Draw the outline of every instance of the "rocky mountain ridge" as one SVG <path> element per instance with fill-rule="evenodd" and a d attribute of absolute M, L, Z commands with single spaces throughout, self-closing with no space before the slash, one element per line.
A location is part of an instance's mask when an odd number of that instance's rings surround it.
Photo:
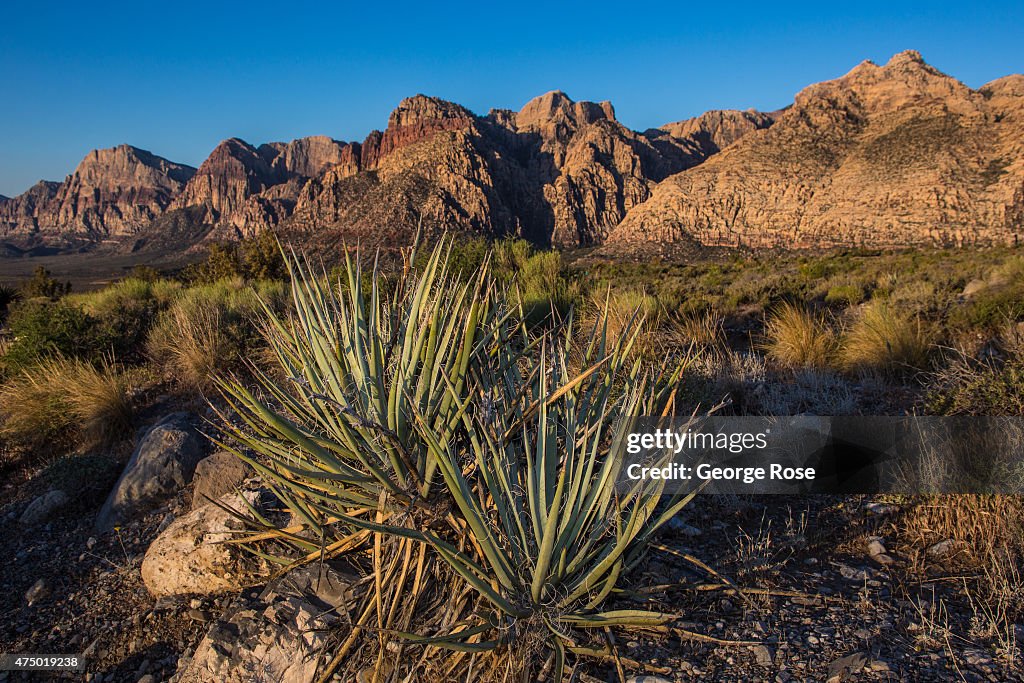
<path fill-rule="evenodd" d="M 747 135 L 700 166 L 674 176 L 657 188 L 650 199 L 627 215 L 608 238 L 609 249 L 694 238 L 705 245 L 767 247 L 894 246 L 934 243 L 956 245 L 1018 242 L 1024 233 L 1021 217 L 1024 182 L 1024 99 L 1021 95 L 1022 76 L 1010 76 L 974 90 L 926 64 L 917 52 L 898 53 L 884 66 L 865 61 L 843 77 L 804 88 L 771 127 Z"/>
<path fill-rule="evenodd" d="M 254 146 L 235 137 L 221 142 L 196 170 L 127 145 L 91 152 L 62 183 L 41 182 L 16 198 L 0 198 L 0 239 L 8 243 L 47 244 L 116 242 L 130 249 L 147 241 L 138 237 L 175 224 L 194 239 L 235 239 L 269 229 L 327 239 L 354 237 L 383 242 L 406 239 L 420 223 L 429 229 L 468 230 L 491 236 L 519 235 L 546 246 L 599 246 L 612 253 L 650 244 L 692 244 L 753 247 L 1015 242 L 1021 235 L 1024 212 L 1024 76 L 1007 76 L 975 91 L 928 65 L 916 52 L 903 52 L 882 67 L 866 61 L 841 78 L 805 87 L 790 106 L 777 112 L 715 111 L 639 133 L 621 125 L 610 102 L 576 102 L 558 90 L 533 99 L 517 111 L 493 110 L 482 117 L 457 104 L 419 94 L 401 101 L 384 130 L 371 132 L 362 142 L 342 142 L 322 135 Z"/>

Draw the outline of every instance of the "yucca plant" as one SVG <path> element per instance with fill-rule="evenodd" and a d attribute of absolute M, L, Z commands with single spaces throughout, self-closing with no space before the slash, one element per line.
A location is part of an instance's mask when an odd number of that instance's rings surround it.
<path fill-rule="evenodd" d="M 360 259 L 347 257 L 341 279 L 335 283 L 293 254 L 288 260 L 295 311 L 286 319 L 266 307 L 264 332 L 269 347 L 287 380 L 286 385 L 260 368 L 251 367 L 255 388 L 232 377 L 217 380 L 236 423 L 223 414 L 225 446 L 250 463 L 276 491 L 298 523 L 283 529 L 269 525 L 241 541 L 278 541 L 300 551 L 298 556 L 265 556 L 287 567 L 298 561 L 311 561 L 368 546 L 374 555 L 375 589 L 368 595 L 356 626 L 376 629 L 381 636 L 379 655 L 384 655 L 384 629 L 409 626 L 417 600 L 425 593 L 424 576 L 435 573 L 421 541 L 410 539 L 404 530 L 445 521 L 451 497 L 436 495 L 437 463 L 413 426 L 418 419 L 447 440 L 460 425 L 458 406 L 468 392 L 471 365 L 496 344 L 495 330 L 508 327 L 494 303 L 487 263 L 469 282 L 461 282 L 448 269 L 449 241 L 443 241 L 426 257 L 426 266 L 418 267 L 416 250 L 409 254 L 403 270 L 386 293 L 375 261 L 368 293 Z M 339 649 L 339 659 L 356 643 L 352 637 Z M 419 589 L 402 593 L 412 583 Z"/>
<path fill-rule="evenodd" d="M 426 267 L 414 267 L 415 249 L 385 296 L 375 262 L 369 292 L 364 292 L 361 260 L 346 258 L 343 280 L 334 286 L 294 254 L 289 260 L 294 310 L 289 319 L 266 309 L 265 337 L 288 382 L 284 385 L 259 368 L 251 368 L 255 387 L 232 376 L 218 380 L 229 410 L 221 414 L 224 445 L 250 463 L 276 491 L 298 522 L 281 529 L 268 523 L 240 543 L 282 542 L 299 551 L 284 557 L 253 549 L 286 567 L 360 549 L 368 551 L 369 586 L 352 628 L 325 672 L 373 656 L 376 680 L 429 669 L 442 679 L 479 677 L 475 657 L 497 657 L 490 668 L 520 675 L 536 669 L 544 647 L 552 654 L 553 676 L 560 677 L 566 651 L 596 655 L 574 641 L 573 630 L 621 625 L 658 626 L 676 618 L 659 612 L 602 610 L 602 605 L 625 573 L 638 562 L 656 530 L 690 499 L 664 495 L 664 481 L 621 482 L 620 446 L 632 419 L 641 414 L 665 415 L 672 409 L 672 388 L 683 368 L 657 380 L 643 377 L 634 351 L 643 317 L 636 311 L 614 337 L 601 314 L 588 335 L 577 335 L 570 319 L 539 337 L 529 337 L 521 306 L 505 302 L 493 285 L 486 260 L 477 276 L 462 284 L 447 271 L 448 244 L 444 241 L 429 254 Z M 429 645 L 418 659 L 385 658 L 390 640 L 400 653 L 410 642 Z M 456 651 L 450 658 L 437 658 L 438 647 Z"/>
<path fill-rule="evenodd" d="M 548 338 L 524 369 L 523 357 L 502 347 L 481 370 L 480 385 L 505 399 L 502 406 L 480 391 L 460 404 L 463 432 L 458 440 L 446 440 L 421 419 L 416 424 L 437 462 L 476 552 L 462 552 L 431 531 L 419 533 L 483 598 L 487 608 L 478 623 L 448 636 L 440 635 L 420 640 L 444 647 L 503 651 L 498 668 L 515 678 L 536 672 L 538 646 L 546 643 L 554 654 L 552 677 L 560 681 L 567 650 L 584 656 L 604 654 L 577 644 L 574 629 L 604 629 L 612 626 L 657 627 L 676 620 L 677 615 L 641 610 L 605 610 L 601 607 L 621 579 L 640 560 L 657 529 L 680 510 L 694 494 L 665 496 L 665 480 L 628 480 L 622 477 L 625 438 L 637 416 L 666 414 L 673 406 L 668 390 L 677 382 L 682 367 L 657 382 L 640 377 L 640 366 L 631 353 L 640 327 L 630 323 L 624 336 L 608 340 L 603 321 L 590 334 L 582 352 L 586 369 L 574 374 L 567 361 L 574 336 L 569 323 L 561 334 Z M 621 392 L 620 382 L 632 388 Z"/>
<path fill-rule="evenodd" d="M 258 367 L 251 367 L 258 389 L 254 391 L 232 377 L 217 380 L 229 406 L 244 421 L 244 427 L 228 426 L 227 433 L 246 450 L 235 450 L 282 490 L 289 505 L 318 535 L 330 531 L 324 520 L 357 508 L 375 507 L 382 492 L 407 506 L 430 499 L 437 465 L 411 428 L 415 413 L 445 436 L 457 426 L 456 403 L 466 390 L 470 361 L 489 343 L 494 312 L 485 268 L 471 283 L 460 284 L 446 272 L 447 245 L 441 245 L 430 255 L 427 266 L 417 275 L 410 266 L 386 300 L 381 294 L 376 266 L 369 297 L 361 290 L 362 265 L 346 256 L 346 279 L 332 286 L 296 257 L 289 260 L 294 306 L 293 318 L 283 319 L 268 307 L 265 311 L 265 337 L 290 386 L 285 386 Z"/>

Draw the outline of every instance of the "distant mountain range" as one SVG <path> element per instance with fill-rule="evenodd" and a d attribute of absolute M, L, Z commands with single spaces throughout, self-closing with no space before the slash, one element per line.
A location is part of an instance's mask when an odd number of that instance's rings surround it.
<path fill-rule="evenodd" d="M 466 230 L 493 236 L 516 234 L 539 244 L 569 247 L 596 246 L 610 252 L 686 245 L 800 247 L 1016 243 L 1024 234 L 1024 75 L 1006 76 L 975 91 L 926 64 L 916 51 L 898 53 L 884 67 L 865 61 L 843 77 L 804 88 L 790 106 L 778 112 L 717 111 L 638 133 L 617 122 L 611 103 L 575 102 L 559 91 L 530 100 L 520 111 L 494 110 L 481 117 L 459 105 L 421 94 L 401 101 L 384 131 L 373 131 L 361 144 L 318 136 L 255 147 L 235 137 L 219 144 L 197 170 L 128 145 L 91 152 L 63 182 L 42 181 L 18 197 L 0 199 L 0 239 L 15 252 L 41 245 L 134 250 L 175 240 L 180 249 L 209 240 L 235 239 L 269 229 L 319 239 L 356 238 L 384 243 L 408 239 L 418 222 L 430 229 Z"/>

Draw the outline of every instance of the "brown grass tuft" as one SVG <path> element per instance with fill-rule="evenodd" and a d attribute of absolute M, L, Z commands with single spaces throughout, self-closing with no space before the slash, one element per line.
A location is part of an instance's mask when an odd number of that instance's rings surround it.
<path fill-rule="evenodd" d="M 58 357 L 49 359 L 25 371 L 0 388 L 0 412 L 3 416 L 2 434 L 14 442 L 28 447 L 39 448 L 55 439 L 77 437 L 85 445 L 108 444 L 130 432 L 132 424 L 131 396 L 133 388 L 131 378 L 108 361 L 103 361 L 98 367 L 80 360 L 70 360 Z"/>
<path fill-rule="evenodd" d="M 153 361 L 165 368 L 169 375 L 188 388 L 202 390 L 210 387 L 212 373 L 228 366 L 235 356 L 235 346 L 223 329 L 221 308 L 213 302 L 199 301 L 192 305 L 175 304 L 152 329 L 146 343 L 147 353 Z"/>
<path fill-rule="evenodd" d="M 780 306 L 770 315 L 765 324 L 765 341 L 763 345 L 767 353 L 776 361 L 789 367 L 810 368 L 819 368 L 827 366 L 832 359 L 835 349 L 835 336 L 822 318 L 801 307 L 788 303 Z"/>
<path fill-rule="evenodd" d="M 930 345 L 926 334 L 919 320 L 901 312 L 883 301 L 875 301 L 866 305 L 843 339 L 841 356 L 844 367 L 852 371 L 877 370 L 892 372 L 924 368 L 927 363 Z"/>

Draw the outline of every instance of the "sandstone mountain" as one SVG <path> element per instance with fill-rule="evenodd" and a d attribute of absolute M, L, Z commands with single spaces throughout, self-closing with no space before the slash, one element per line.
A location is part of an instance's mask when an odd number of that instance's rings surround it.
<path fill-rule="evenodd" d="M 770 128 L 754 131 L 702 164 L 678 174 L 659 185 L 647 202 L 631 211 L 609 236 L 609 249 L 629 249 L 641 244 L 695 240 L 706 245 L 767 247 L 1003 243 L 1018 241 L 1024 232 L 1021 219 L 1024 184 L 1024 99 L 1023 76 L 1010 76 L 975 91 L 926 64 L 915 51 L 897 54 L 884 67 L 865 61 L 842 78 L 806 87 Z M 690 132 L 687 128 L 668 127 L 675 134 Z"/>
<path fill-rule="evenodd" d="M 382 131 L 373 131 L 361 142 L 344 142 L 321 136 L 255 146 L 235 138 L 222 142 L 196 170 L 126 145 L 90 153 L 62 183 L 41 182 L 16 198 L 0 198 L 0 239 L 9 244 L 114 244 L 128 250 L 156 244 L 183 249 L 203 239 L 234 239 L 270 229 L 312 240 L 361 239 L 383 243 L 407 239 L 417 227 L 473 231 L 490 236 L 520 235 L 540 244 L 572 247 L 598 245 L 613 253 L 653 245 L 697 244 L 753 247 L 1012 242 L 1020 238 L 1024 204 L 1024 75 L 1003 78 L 975 91 L 925 64 L 917 53 L 905 51 L 882 67 L 865 61 L 844 77 L 805 88 L 790 106 L 777 112 L 715 111 L 638 133 L 620 124 L 610 103 L 576 102 L 558 90 L 528 101 L 519 111 L 493 110 L 482 117 L 455 103 L 419 94 L 401 101 Z"/>
<path fill-rule="evenodd" d="M 127 233 L 151 221 L 165 211 L 195 172 L 193 168 L 175 163 L 128 145 L 121 145 L 114 148 L 91 151 L 63 183 L 40 182 L 18 197 L 0 202 L 0 234 L 23 233 L 55 236 L 60 233 L 72 233 L 88 239 L 100 239 L 108 236 Z"/>

